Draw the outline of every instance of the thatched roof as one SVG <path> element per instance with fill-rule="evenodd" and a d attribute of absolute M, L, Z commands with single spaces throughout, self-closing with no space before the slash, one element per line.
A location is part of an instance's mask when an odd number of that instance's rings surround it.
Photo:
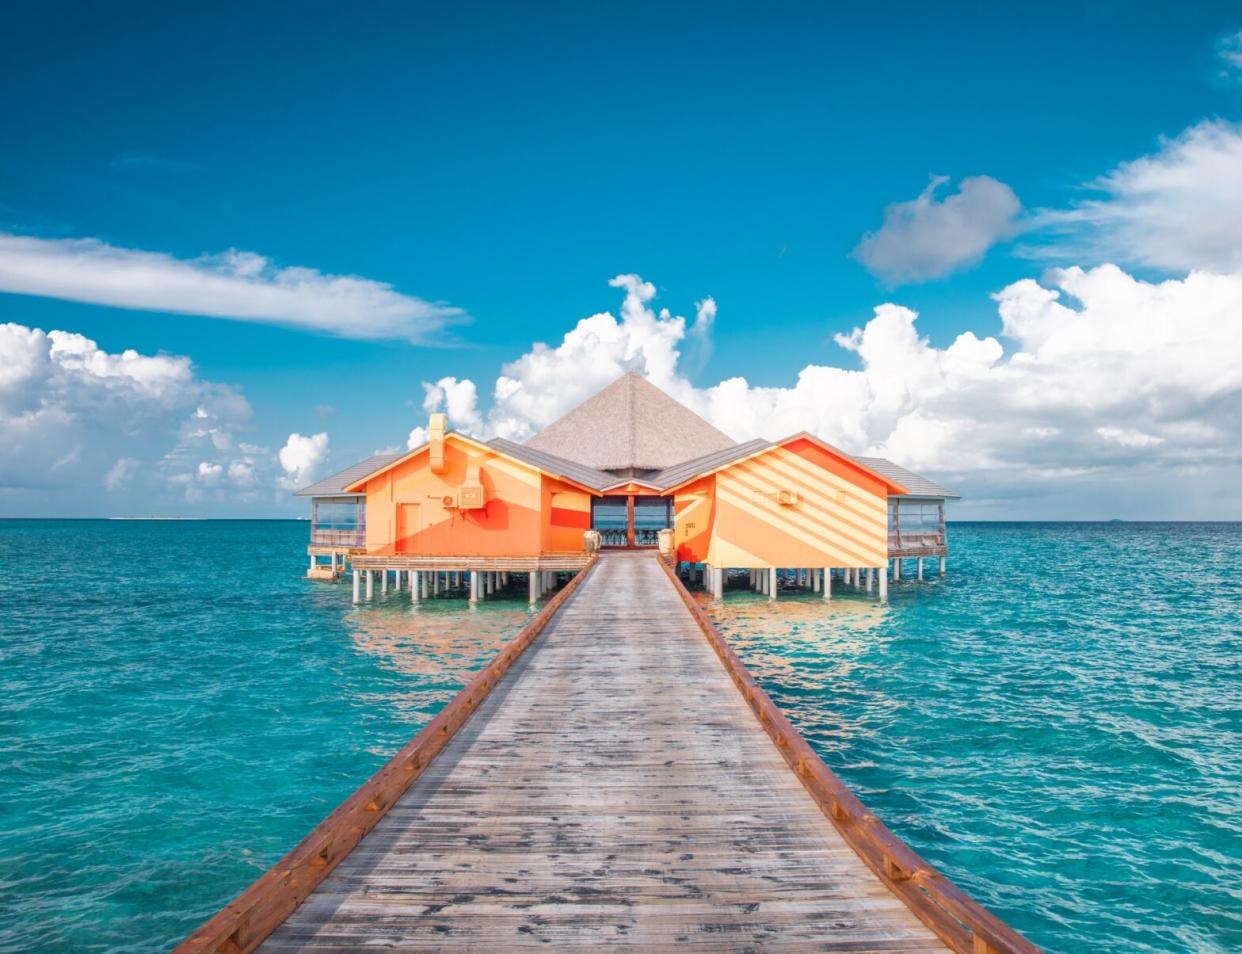
<path fill-rule="evenodd" d="M 575 461 L 593 468 L 611 471 L 652 471 L 733 447 L 733 440 L 635 372 L 629 372 L 550 425 L 525 443 L 528 447 Z"/>

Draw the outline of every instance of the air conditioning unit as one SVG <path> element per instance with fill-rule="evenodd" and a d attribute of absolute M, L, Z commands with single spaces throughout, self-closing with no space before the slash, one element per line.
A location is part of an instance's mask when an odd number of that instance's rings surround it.
<path fill-rule="evenodd" d="M 456 509 L 459 505 L 459 499 L 458 494 L 454 492 L 455 493 L 446 493 L 441 498 L 441 502 L 444 507 L 450 509 Z"/>
<path fill-rule="evenodd" d="M 780 490 L 778 493 L 778 503 L 783 506 L 792 506 L 797 505 L 800 501 L 800 495 L 796 492 L 788 490 Z"/>

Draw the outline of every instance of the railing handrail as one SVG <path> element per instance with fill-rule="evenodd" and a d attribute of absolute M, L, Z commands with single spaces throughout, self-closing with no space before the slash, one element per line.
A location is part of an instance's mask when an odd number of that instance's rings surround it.
<path fill-rule="evenodd" d="M 311 529 L 311 538 L 312 546 L 316 543 L 365 546 L 365 537 L 366 531 L 362 529 L 354 530 L 340 530 L 316 528 Z"/>
<path fill-rule="evenodd" d="M 389 810 L 453 738 L 495 686 L 597 564 L 594 556 L 579 573 L 461 690 L 453 700 L 404 747 L 339 806 L 281 860 L 174 949 L 173 954 L 253 951 L 294 911 Z"/>
<path fill-rule="evenodd" d="M 951 880 L 923 858 L 872 814 L 812 749 L 748 671 L 711 620 L 677 576 L 668 557 L 658 557 L 659 562 L 755 716 L 811 796 L 853 850 L 895 895 L 925 924 L 958 954 L 1035 954 L 1041 950 L 961 890 Z"/>

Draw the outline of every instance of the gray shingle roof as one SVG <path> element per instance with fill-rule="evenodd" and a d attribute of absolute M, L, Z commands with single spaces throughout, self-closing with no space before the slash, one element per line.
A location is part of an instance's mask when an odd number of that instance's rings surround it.
<path fill-rule="evenodd" d="M 368 458 L 303 489 L 296 491 L 296 496 L 330 496 L 344 493 L 344 488 L 360 479 L 388 465 L 405 454 L 378 454 Z"/>
<path fill-rule="evenodd" d="M 884 458 L 854 456 L 855 460 L 906 488 L 910 497 L 960 499 L 960 495 L 937 484 L 931 480 L 916 474 Z"/>
<path fill-rule="evenodd" d="M 732 439 L 635 372 L 629 372 L 588 399 L 526 442 L 525 446 L 601 470 L 638 471 L 658 470 L 688 459 L 727 449 L 735 445 Z"/>
<path fill-rule="evenodd" d="M 487 446 L 494 448 L 500 452 L 529 464 L 549 474 L 566 478 L 574 482 L 597 490 L 616 483 L 618 478 L 601 470 L 525 445 L 501 438 L 496 438 L 487 442 Z"/>
<path fill-rule="evenodd" d="M 772 446 L 772 442 L 762 439 L 754 439 L 715 452 L 685 461 L 668 467 L 644 481 L 662 489 L 668 489 L 678 485 L 700 474 L 711 471 Z"/>
<path fill-rule="evenodd" d="M 775 445 L 772 441 L 757 439 L 740 443 L 671 465 L 646 478 L 622 477 L 542 450 L 501 438 L 485 442 L 487 446 L 554 476 L 563 477 L 580 485 L 597 490 L 623 485 L 633 480 L 660 490 L 666 490 L 679 485 L 701 474 L 713 471 Z M 884 458 L 854 456 L 854 460 L 906 488 L 910 497 L 959 499 L 959 495 Z M 344 488 L 406 456 L 406 453 L 374 455 L 340 472 L 296 492 L 296 496 L 332 496 L 346 493 Z"/>

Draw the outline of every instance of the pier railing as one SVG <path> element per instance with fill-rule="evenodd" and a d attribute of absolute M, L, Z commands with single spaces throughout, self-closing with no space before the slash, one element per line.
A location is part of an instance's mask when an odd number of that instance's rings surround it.
<path fill-rule="evenodd" d="M 597 558 L 593 558 L 458 694 L 455 698 L 402 749 L 336 809 L 298 845 L 228 905 L 174 949 L 173 954 L 198 954 L 203 951 L 245 954 L 256 949 L 309 895 L 392 807 L 452 739 L 507 672 L 594 568 Z"/>
<path fill-rule="evenodd" d="M 812 749 L 744 666 L 716 627 L 678 577 L 670 561 L 661 557 L 659 562 L 750 708 L 817 805 L 859 857 L 912 912 L 958 954 L 1036 954 L 1041 950 L 971 898 L 910 847 L 869 811 Z"/>
<path fill-rule="evenodd" d="M 329 530 L 316 528 L 311 530 L 311 546 L 332 546 L 358 548 L 363 548 L 366 544 L 366 530 Z"/>

